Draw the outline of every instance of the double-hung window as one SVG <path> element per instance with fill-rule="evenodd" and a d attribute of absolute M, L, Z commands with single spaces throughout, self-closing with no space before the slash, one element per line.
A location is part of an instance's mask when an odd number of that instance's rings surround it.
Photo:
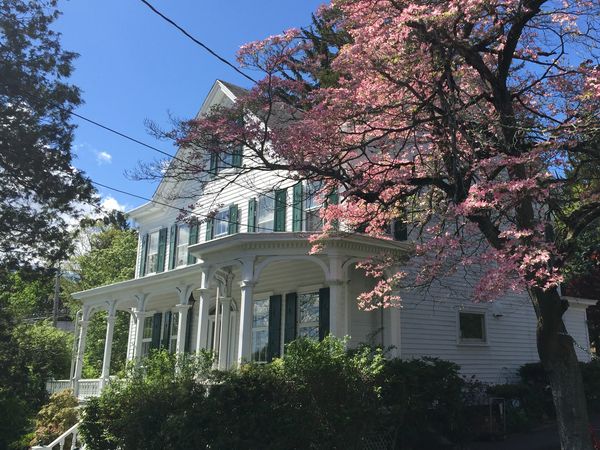
<path fill-rule="evenodd" d="M 267 194 L 259 196 L 258 201 L 258 205 L 256 215 L 256 232 L 270 232 L 274 230 L 275 208 L 275 200 L 272 193 Z"/>
<path fill-rule="evenodd" d="M 148 240 L 149 238 L 148 244 L 146 260 L 146 274 L 157 273 L 158 263 L 159 241 L 159 231 L 149 233 Z"/>
<path fill-rule="evenodd" d="M 214 218 L 214 227 L 213 236 L 214 238 L 224 236 L 228 234 L 229 225 L 230 221 L 230 215 L 229 208 L 218 211 Z"/>
<path fill-rule="evenodd" d="M 153 322 L 153 317 L 149 316 L 144 318 L 143 326 L 142 345 L 142 355 L 144 356 L 148 355 L 152 344 Z"/>
<path fill-rule="evenodd" d="M 298 337 L 304 337 L 317 340 L 319 339 L 319 291 L 314 292 L 302 293 L 298 293 L 297 304 L 297 333 Z"/>
<path fill-rule="evenodd" d="M 252 337 L 252 362 L 267 362 L 268 355 L 269 319 L 269 298 L 257 299 L 253 301 L 253 314 Z"/>
<path fill-rule="evenodd" d="M 321 211 L 323 204 L 321 200 L 321 196 L 322 182 L 309 182 L 307 185 L 307 191 L 305 201 L 305 212 L 304 231 L 318 231 L 322 229 L 323 222 L 321 216 Z"/>
<path fill-rule="evenodd" d="M 176 267 L 182 266 L 187 264 L 188 260 L 189 229 L 189 227 L 186 223 L 178 226 L 177 233 L 178 233 L 177 237 L 176 260 Z"/>

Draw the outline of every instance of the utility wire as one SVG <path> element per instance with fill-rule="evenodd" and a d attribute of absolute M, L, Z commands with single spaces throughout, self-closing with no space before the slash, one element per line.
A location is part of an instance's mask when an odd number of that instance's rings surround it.
<path fill-rule="evenodd" d="M 170 24 L 178 30 L 195 43 L 200 46 L 212 55 L 224 63 L 249 80 L 256 84 L 257 81 L 245 73 L 232 63 L 223 57 L 218 54 L 202 42 L 194 37 L 182 27 L 174 21 L 159 11 L 152 5 L 146 0 L 141 0 L 152 12 L 159 16 Z"/>

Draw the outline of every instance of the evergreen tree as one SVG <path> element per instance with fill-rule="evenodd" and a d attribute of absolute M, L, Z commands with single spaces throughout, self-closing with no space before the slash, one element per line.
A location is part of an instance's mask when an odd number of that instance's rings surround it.
<path fill-rule="evenodd" d="M 61 49 L 60 34 L 49 28 L 59 15 L 55 0 L 40 1 L 30 0 L 0 0 L 0 249 L 0 270 L 37 266 L 42 261 L 50 263 L 64 259 L 68 251 L 70 241 L 65 219 L 78 214 L 78 205 L 93 200 L 93 189 L 88 178 L 72 166 L 72 146 L 74 126 L 70 121 L 70 111 L 81 103 L 80 90 L 67 82 L 73 68 L 72 63 L 77 54 Z"/>

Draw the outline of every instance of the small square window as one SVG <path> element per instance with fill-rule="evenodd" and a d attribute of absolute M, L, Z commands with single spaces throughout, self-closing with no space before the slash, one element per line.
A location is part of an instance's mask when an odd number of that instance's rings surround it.
<path fill-rule="evenodd" d="M 485 313 L 467 312 L 459 312 L 459 339 L 461 343 L 486 343 Z"/>

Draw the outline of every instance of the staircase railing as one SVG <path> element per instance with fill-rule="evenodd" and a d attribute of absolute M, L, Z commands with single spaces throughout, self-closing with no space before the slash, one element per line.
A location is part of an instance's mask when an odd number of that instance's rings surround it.
<path fill-rule="evenodd" d="M 60 450 L 85 450 L 85 447 L 78 438 L 78 428 L 81 423 L 77 423 L 56 439 L 48 445 L 43 445 L 33 446 L 31 450 L 54 450 L 57 448 Z M 70 442 L 70 446 L 69 449 L 65 448 L 65 445 Z M 69 437 L 72 439 L 69 442 Z"/>

